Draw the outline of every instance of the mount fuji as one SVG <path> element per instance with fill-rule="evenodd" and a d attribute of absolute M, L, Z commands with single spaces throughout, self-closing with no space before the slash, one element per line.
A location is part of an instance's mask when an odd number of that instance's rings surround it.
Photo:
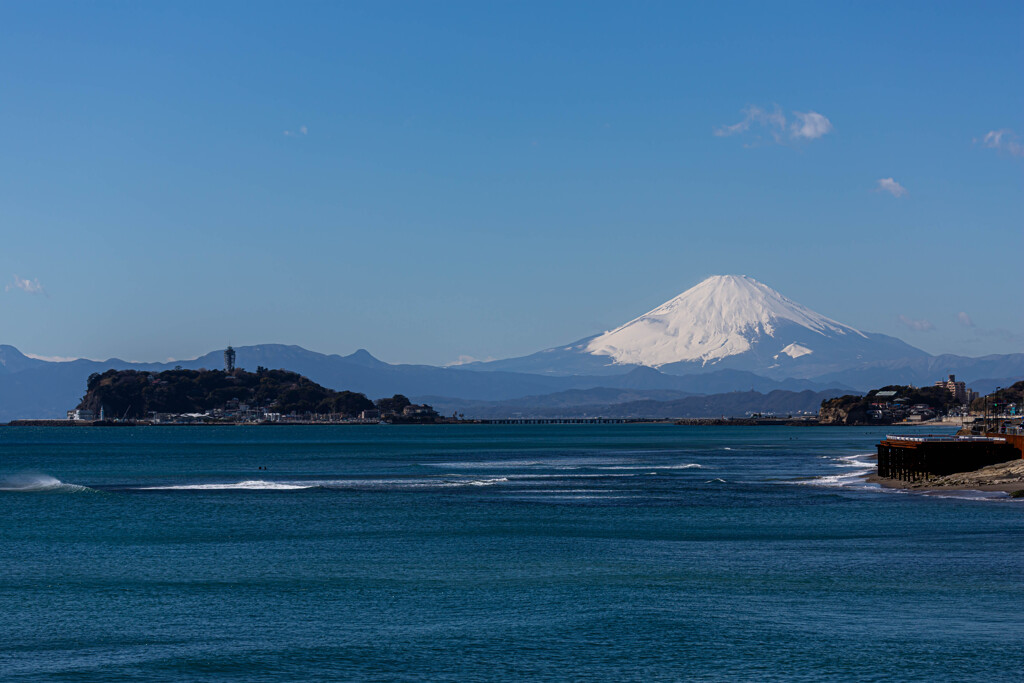
<path fill-rule="evenodd" d="M 707 279 L 660 306 L 612 330 L 565 345 L 518 358 L 474 364 L 467 368 L 558 375 L 591 374 L 617 374 L 641 367 L 654 368 L 667 375 L 687 375 L 731 369 L 749 371 L 766 377 L 810 379 L 872 364 L 930 358 L 927 353 L 891 336 L 864 332 L 820 314 L 788 298 L 763 283 L 747 276 L 719 275 Z"/>
<path fill-rule="evenodd" d="M 346 356 L 318 353 L 295 346 L 268 344 L 236 348 L 238 367 L 286 368 L 300 373 L 329 388 L 362 392 L 373 398 L 399 393 L 455 411 L 479 415 L 511 415 L 551 409 L 564 415 L 610 414 L 599 406 L 639 401 L 651 415 L 687 406 L 652 408 L 644 401 L 691 400 L 694 395 L 723 394 L 725 403 L 702 403 L 705 414 L 723 415 L 730 408 L 744 411 L 760 399 L 783 410 L 814 409 L 827 391 L 834 395 L 892 384 L 929 385 L 953 372 L 981 392 L 1024 379 L 1024 353 L 969 358 L 951 355 L 932 356 L 893 337 L 865 332 L 821 315 L 747 276 L 714 276 L 651 311 L 610 331 L 519 358 L 447 367 L 385 363 L 362 349 Z M 194 359 L 159 363 L 134 363 L 117 359 L 56 362 L 26 356 L 13 347 L 0 345 L 0 422 L 17 418 L 58 417 L 78 403 L 90 374 L 112 368 L 156 372 L 179 366 L 196 369 L 221 367 L 222 349 Z M 767 392 L 743 399 L 733 392 Z M 778 390 L 787 396 L 769 399 Z"/>

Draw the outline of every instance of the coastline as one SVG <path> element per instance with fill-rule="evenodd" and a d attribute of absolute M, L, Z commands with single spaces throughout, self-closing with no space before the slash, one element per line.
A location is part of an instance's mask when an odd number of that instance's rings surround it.
<path fill-rule="evenodd" d="M 146 426 L 175 427 L 188 426 L 240 426 L 289 425 L 296 426 L 406 424 L 518 425 L 563 424 L 660 424 L 680 426 L 763 427 L 821 427 L 828 428 L 851 427 L 879 427 L 872 424 L 843 424 L 823 421 L 810 417 L 764 418 L 736 417 L 704 418 L 584 417 L 556 417 L 454 418 L 441 417 L 430 419 L 391 418 L 384 420 L 347 419 L 343 420 L 313 420 L 249 421 L 219 420 L 178 422 L 174 421 L 156 422 L 148 420 L 72 420 L 52 418 L 18 418 L 5 423 L 0 422 L 0 427 L 77 427 Z M 929 426 L 929 423 L 899 423 L 881 426 L 919 428 Z"/>
<path fill-rule="evenodd" d="M 1013 495 L 1024 495 L 1024 459 L 1018 459 L 980 469 L 975 471 L 959 473 L 924 481 L 914 482 L 884 478 L 872 473 L 866 478 L 866 482 L 878 484 L 884 488 L 920 491 L 941 491 L 968 490 L 992 492 L 1003 492 Z"/>

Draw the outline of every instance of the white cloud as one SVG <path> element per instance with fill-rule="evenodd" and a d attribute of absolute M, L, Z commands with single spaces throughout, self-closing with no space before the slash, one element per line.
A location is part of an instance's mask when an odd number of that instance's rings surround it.
<path fill-rule="evenodd" d="M 306 136 L 308 133 L 308 127 L 304 125 L 298 128 L 297 131 L 290 130 L 286 130 L 283 132 L 284 136 L 289 137 Z"/>
<path fill-rule="evenodd" d="M 817 139 L 834 130 L 831 122 L 824 116 L 816 112 L 792 112 L 794 119 L 791 123 L 777 104 L 770 110 L 755 106 L 749 106 L 743 110 L 744 118 L 735 124 L 719 126 L 713 130 L 714 136 L 727 137 L 744 133 L 754 130 L 767 134 L 776 143 L 785 144 L 787 129 L 789 139 L 797 141 Z"/>
<path fill-rule="evenodd" d="M 6 286 L 4 291 L 10 291 L 14 288 L 30 294 L 46 294 L 45 290 L 38 279 L 34 279 L 20 278 L 16 273 L 13 277 L 13 283 Z"/>
<path fill-rule="evenodd" d="M 908 192 L 902 185 L 891 177 L 887 178 L 882 178 L 877 180 L 877 191 L 884 191 L 889 193 L 894 197 L 898 198 L 906 195 Z"/>
<path fill-rule="evenodd" d="M 899 322 L 911 330 L 921 332 L 934 330 L 934 325 L 929 321 L 925 319 L 915 320 L 901 314 L 898 318 Z"/>
<path fill-rule="evenodd" d="M 957 314 L 957 318 L 960 324 L 965 327 L 973 327 L 975 326 L 972 320 L 966 312 L 962 311 Z"/>
<path fill-rule="evenodd" d="M 830 121 L 824 116 L 816 112 L 812 111 L 804 113 L 794 111 L 793 114 L 799 120 L 791 125 L 791 137 L 799 139 L 801 138 L 811 140 L 819 138 L 832 131 L 833 127 Z"/>
<path fill-rule="evenodd" d="M 991 130 L 985 135 L 981 141 L 982 145 L 988 148 L 994 149 L 1019 157 L 1024 156 L 1024 144 L 1021 143 L 1017 134 L 1013 131 L 1009 129 Z"/>
<path fill-rule="evenodd" d="M 714 130 L 714 135 L 721 137 L 730 136 L 748 131 L 754 124 L 768 128 L 776 138 L 785 128 L 786 118 L 779 106 L 775 105 L 774 109 L 770 111 L 754 106 L 749 106 L 743 110 L 744 118 L 736 124 L 720 126 Z"/>

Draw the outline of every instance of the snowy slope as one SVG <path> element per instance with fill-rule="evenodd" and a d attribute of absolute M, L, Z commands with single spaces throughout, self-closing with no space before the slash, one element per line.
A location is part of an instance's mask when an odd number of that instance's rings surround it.
<path fill-rule="evenodd" d="M 789 299 L 767 286 L 749 277 L 726 275 L 711 277 L 655 309 L 613 330 L 594 338 L 585 348 L 589 354 L 611 357 L 617 363 L 659 367 L 667 364 L 688 361 L 698 361 L 705 364 L 748 352 L 762 338 L 774 338 L 784 323 L 793 323 L 824 338 L 852 335 L 868 338 L 862 332 L 821 315 Z M 793 358 L 813 353 L 813 349 L 790 340 L 781 352 Z"/>
<path fill-rule="evenodd" d="M 809 379 L 858 367 L 863 364 L 925 358 L 928 354 L 895 338 L 879 334 L 863 332 L 811 310 L 748 276 L 723 275 L 711 277 L 653 310 L 609 332 L 519 358 L 465 366 L 472 370 L 498 370 L 555 375 L 592 374 L 617 374 L 639 366 L 655 368 L 666 374 L 683 375 L 729 369 L 742 370 L 777 379 L 790 378 Z"/>

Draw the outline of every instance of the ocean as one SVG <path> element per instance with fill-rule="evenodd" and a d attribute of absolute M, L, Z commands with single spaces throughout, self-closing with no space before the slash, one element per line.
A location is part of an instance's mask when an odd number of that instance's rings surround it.
<path fill-rule="evenodd" d="M 882 490 L 863 482 L 881 428 L 689 427 L 666 425 L 449 425 L 445 426 L 114 428 L 0 428 L 0 679 L 5 681 L 548 680 L 1021 681 L 1024 668 L 1024 504 L 1000 494 L 912 493 Z"/>

